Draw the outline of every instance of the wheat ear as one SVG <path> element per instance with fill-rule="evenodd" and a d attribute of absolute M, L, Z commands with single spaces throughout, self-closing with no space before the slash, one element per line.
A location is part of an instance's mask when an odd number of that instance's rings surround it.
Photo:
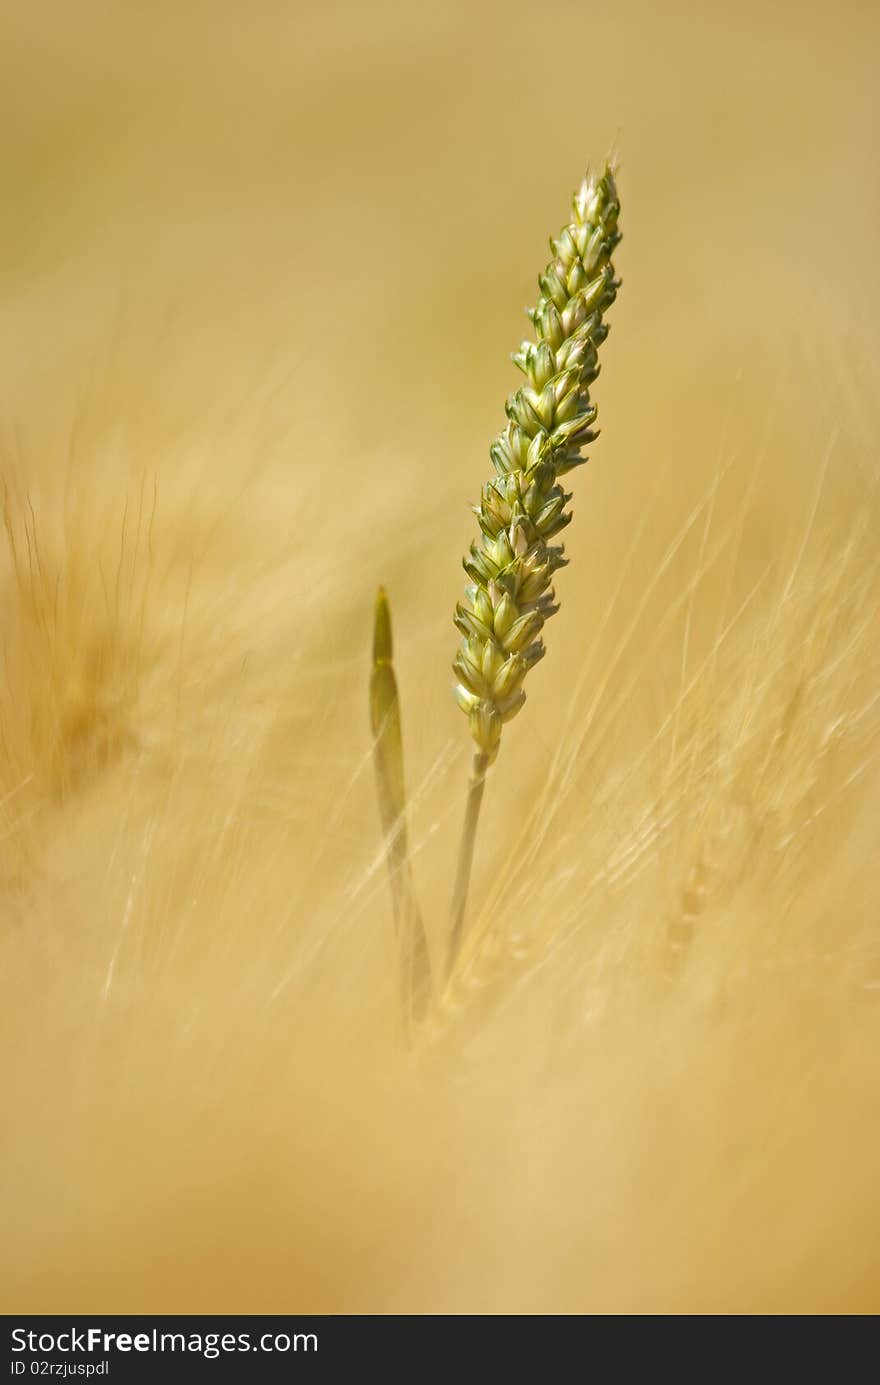
<path fill-rule="evenodd" d="M 538 282 L 542 294 L 530 314 L 537 340 L 524 342 L 513 358 L 527 380 L 506 402 L 507 426 L 489 449 L 496 475 L 483 489 L 480 504 L 473 508 L 482 533 L 463 563 L 471 580 L 453 618 L 463 638 L 453 666 L 457 681 L 454 694 L 467 717 L 476 744 L 452 902 L 447 970 L 452 970 L 461 942 L 474 847 L 486 772 L 498 754 L 503 724 L 515 716 L 525 702 L 524 678 L 545 653 L 541 632 L 545 622 L 557 609 L 552 583 L 554 572 L 565 564 L 562 546 L 549 543 L 571 520 L 570 497 L 558 479 L 586 460 L 581 449 L 597 436 L 592 427 L 597 412 L 588 392 L 598 373 L 598 348 L 609 332 L 603 317 L 619 289 L 610 256 L 621 238 L 617 228 L 619 204 L 612 172 L 607 166 L 599 178 L 587 174 L 573 200 L 573 219 L 551 243 L 553 258 Z"/>
<path fill-rule="evenodd" d="M 392 660 L 393 653 L 390 609 L 385 589 L 380 588 L 377 595 L 374 620 L 373 660 L 369 696 L 371 726 L 374 739 L 374 763 L 378 799 L 383 829 L 401 971 L 401 995 L 405 1026 L 409 1032 L 423 1017 L 431 996 L 431 975 L 429 954 L 409 861 L 403 752 L 399 698 Z"/>

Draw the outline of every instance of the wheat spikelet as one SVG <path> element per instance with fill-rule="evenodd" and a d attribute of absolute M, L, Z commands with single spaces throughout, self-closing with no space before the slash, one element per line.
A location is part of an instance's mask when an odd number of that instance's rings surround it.
<path fill-rule="evenodd" d="M 602 318 L 618 291 L 611 256 L 621 237 L 617 229 L 619 202 L 610 168 L 597 179 L 587 176 L 573 200 L 573 219 L 551 243 L 554 257 L 539 280 L 542 296 L 530 314 L 538 341 L 524 343 L 513 359 L 526 376 L 526 383 L 507 400 L 508 425 L 489 450 L 497 476 L 484 487 L 476 515 L 482 533 L 463 563 L 471 581 L 454 617 L 463 639 L 453 666 L 458 680 L 454 694 L 467 716 L 477 748 L 476 772 L 481 775 L 497 756 L 503 726 L 525 703 L 524 677 L 545 653 L 541 633 L 545 621 L 558 609 L 552 585 L 553 573 L 565 564 L 562 546 L 549 543 L 571 520 L 570 497 L 558 479 L 585 460 L 581 449 L 597 436 L 592 427 L 597 412 L 588 392 L 599 371 L 598 348 L 609 332 Z"/>
<path fill-rule="evenodd" d="M 474 507 L 482 535 L 463 562 L 471 580 L 453 618 L 463 637 L 453 668 L 457 678 L 455 697 L 467 716 L 476 747 L 452 900 L 448 971 L 452 971 L 461 941 L 473 853 L 486 773 L 498 754 L 503 727 L 525 704 L 524 678 L 545 653 L 541 632 L 545 622 L 557 609 L 552 576 L 566 562 L 562 545 L 549 542 L 572 520 L 566 507 L 571 498 L 558 479 L 585 461 L 581 449 L 597 436 L 592 428 L 597 412 L 588 392 L 599 371 L 598 350 L 609 330 L 602 317 L 619 289 L 610 257 L 621 238 L 617 229 L 619 206 L 612 170 L 607 166 L 599 179 L 587 174 L 573 200 L 573 219 L 551 243 L 554 258 L 539 279 L 541 295 L 530 315 L 538 341 L 524 342 L 513 358 L 528 380 L 507 401 L 508 424 L 489 450 L 497 476 L 484 487 L 479 506 Z"/>

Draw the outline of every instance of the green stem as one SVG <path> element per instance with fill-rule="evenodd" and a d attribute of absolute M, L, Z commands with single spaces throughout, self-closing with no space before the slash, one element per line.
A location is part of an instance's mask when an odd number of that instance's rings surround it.
<path fill-rule="evenodd" d="M 461 946 L 477 830 L 489 758 L 485 753 L 477 753 L 474 757 L 462 834 L 460 843 L 455 884 L 452 902 L 450 936 L 447 964 L 447 975 L 452 974 Z"/>
<path fill-rule="evenodd" d="M 373 661 L 370 683 L 370 708 L 378 802 L 386 844 L 386 856 L 400 961 L 401 999 L 406 1031 L 409 1035 L 424 1017 L 431 997 L 432 984 L 429 953 L 409 860 L 406 821 L 406 803 L 399 698 L 393 667 L 390 615 L 386 593 L 380 587 L 375 610 Z"/>

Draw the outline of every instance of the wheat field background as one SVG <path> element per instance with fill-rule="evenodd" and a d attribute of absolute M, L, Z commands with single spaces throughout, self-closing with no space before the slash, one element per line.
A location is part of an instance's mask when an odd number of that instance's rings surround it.
<path fill-rule="evenodd" d="M 880 941 L 877 904 L 880 311 L 877 6 L 576 4 L 204 3 L 3 3 L 0 55 L 0 445 L 5 531 L 0 559 L 0 895 L 4 1111 L 2 1303 L 6 1312 L 830 1312 L 880 1309 Z M 585 165 L 615 147 L 620 160 L 622 286 L 594 393 L 603 434 L 572 481 L 576 504 L 547 652 L 488 781 L 463 962 L 414 1050 L 400 1041 L 395 950 L 372 776 L 366 697 L 373 591 L 384 581 L 393 605 L 416 873 L 435 963 L 440 962 L 471 745 L 452 696 L 453 614 L 477 501 L 541 267 Z"/>

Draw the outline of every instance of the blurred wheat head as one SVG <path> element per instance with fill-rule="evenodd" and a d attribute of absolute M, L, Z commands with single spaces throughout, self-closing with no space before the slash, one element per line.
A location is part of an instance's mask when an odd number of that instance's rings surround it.
<path fill-rule="evenodd" d="M 880 510 L 877 489 L 877 381 L 865 325 L 827 315 L 821 340 L 768 382 L 767 357 L 731 293 L 732 326 L 713 321 L 702 300 L 651 297 L 663 273 L 683 292 L 682 262 L 647 194 L 657 149 L 646 136 L 626 166 L 629 262 L 603 403 L 608 431 L 584 489 L 550 677 L 509 729 L 489 797 L 463 950 L 413 1049 L 400 1044 L 397 972 L 363 703 L 371 591 L 384 578 L 394 601 L 411 804 L 410 847 L 433 962 L 441 959 L 465 754 L 447 683 L 448 613 L 476 464 L 503 385 L 480 362 L 497 357 L 512 274 L 526 287 L 552 187 L 564 184 L 574 151 L 543 152 L 506 211 L 538 208 L 507 251 L 499 243 L 497 185 L 473 184 L 474 220 L 458 235 L 439 210 L 461 164 L 440 165 L 424 217 L 388 252 L 412 161 L 406 132 L 390 148 L 387 180 L 352 166 L 346 137 L 320 132 L 339 178 L 303 198 L 304 168 L 278 184 L 270 157 L 238 170 L 232 219 L 211 177 L 173 164 L 146 216 L 125 178 L 156 173 L 179 137 L 205 141 L 206 87 L 183 88 L 159 46 L 127 62 L 144 83 L 161 69 L 176 104 L 123 133 L 118 166 L 107 148 L 122 97 L 109 79 L 99 90 L 100 136 L 80 109 L 83 177 L 108 156 L 117 220 L 78 243 L 79 194 L 51 184 L 73 240 L 70 265 L 26 231 L 27 177 L 3 277 L 0 823 L 4 1086 L 4 1305 L 10 1311 L 489 1311 L 877 1309 L 880 1218 L 874 1194 L 880 1120 L 880 973 L 876 896 Z M 408 311 L 387 316 L 420 267 L 444 260 L 444 287 L 420 307 L 435 323 L 429 380 Z M 87 29 L 60 58 L 54 93 L 83 90 L 97 60 Z M 732 204 L 707 191 L 689 260 L 728 244 L 717 229 Z M 445 316 L 446 277 L 482 294 L 463 348 L 463 294 Z M 359 278 L 346 276 L 352 190 L 363 210 Z M 266 39 L 211 50 L 233 72 L 271 49 Z M 661 396 L 682 375 L 689 407 L 677 437 Z M 328 287 L 354 338 L 353 354 L 328 327 Z M 472 131 L 459 107 L 419 135 Z M 200 57 L 204 26 L 195 19 L 173 47 Z M 128 268 L 122 291 L 99 268 L 115 254 Z M 185 207 L 160 245 L 161 210 Z M 727 366 L 749 346 L 743 385 Z M 489 53 L 497 31 L 488 23 L 473 39 Z M 779 341 L 796 334 L 778 299 Z"/>

